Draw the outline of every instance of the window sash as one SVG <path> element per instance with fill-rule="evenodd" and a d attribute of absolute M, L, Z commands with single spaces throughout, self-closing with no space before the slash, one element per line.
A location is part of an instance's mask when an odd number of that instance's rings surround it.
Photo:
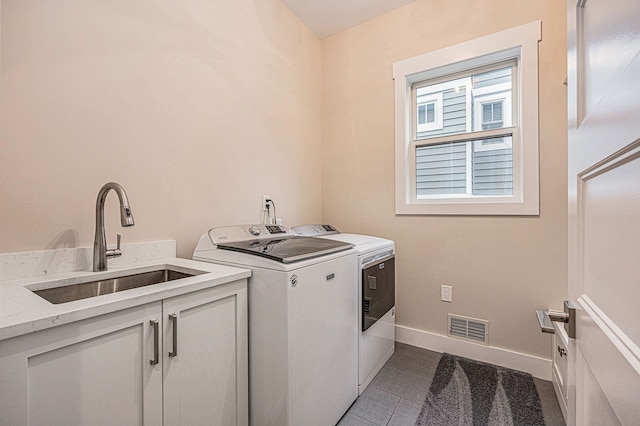
<path fill-rule="evenodd" d="M 504 198 L 513 198 L 513 191 L 502 194 L 478 194 L 474 189 L 476 184 L 472 166 L 474 159 L 474 148 L 479 147 L 479 151 L 487 151 L 501 149 L 509 149 L 512 156 L 521 150 L 512 150 L 514 132 L 518 133 L 517 120 L 511 120 L 518 115 L 514 110 L 517 105 L 511 102 L 512 97 L 517 99 L 518 86 L 517 80 L 519 56 L 468 69 L 461 72 L 415 82 L 411 84 L 412 106 L 417 113 L 410 115 L 412 134 L 409 147 L 412 156 L 410 184 L 413 203 L 431 199 L 463 198 L 472 199 L 491 197 Z M 459 164 L 452 173 L 449 181 L 444 175 L 433 188 L 434 192 L 429 194 L 419 193 L 424 190 L 423 176 L 419 174 L 417 160 L 419 148 L 455 143 L 466 146 L 466 168 Z M 421 106 L 426 111 L 426 104 L 437 94 L 441 99 L 441 114 L 444 121 L 444 99 L 457 99 L 449 106 L 464 105 L 463 119 L 462 123 L 453 124 L 451 129 L 452 133 L 444 135 L 428 135 L 425 131 L 446 131 L 444 122 L 438 129 L 427 129 L 420 121 Z M 482 141 L 501 138 L 508 139 L 508 143 L 483 147 Z M 488 123 L 496 124 L 494 106 L 500 104 L 500 127 L 491 126 L 486 130 Z M 486 79 L 504 78 L 500 76 L 508 76 L 509 81 L 498 81 L 494 84 L 481 84 Z M 490 122 L 485 121 L 485 104 L 490 107 Z M 513 169 L 509 179 L 518 181 L 518 176 L 513 176 Z M 480 85 L 474 88 L 476 80 L 480 80 Z M 465 183 L 460 178 L 467 178 Z M 495 71 L 505 70 L 505 73 Z M 457 118 L 451 117 L 454 122 Z"/>
<path fill-rule="evenodd" d="M 471 166 L 472 146 L 483 140 L 503 137 L 512 139 L 508 147 L 506 143 L 499 148 L 512 148 L 513 165 L 512 178 L 514 192 L 521 182 L 521 178 L 517 164 L 521 151 L 519 145 L 519 129 L 515 126 L 503 128 L 450 135 L 429 139 L 412 140 L 409 147 L 411 168 L 409 179 L 410 190 L 412 202 L 417 204 L 439 199 L 448 199 L 455 200 L 466 199 L 470 200 L 477 199 L 495 200 L 504 199 L 512 199 L 517 193 L 501 195 L 483 195 L 473 194 L 472 170 Z M 468 160 L 466 166 L 466 191 L 462 193 L 453 193 L 418 195 L 418 171 L 416 167 L 417 157 L 416 153 L 418 148 L 431 146 L 444 145 L 450 143 L 466 143 L 467 149 L 466 156 Z"/>
<path fill-rule="evenodd" d="M 495 138 L 506 136 L 512 136 L 518 132 L 517 126 L 510 126 L 497 129 L 485 130 L 481 130 L 473 132 L 461 133 L 425 139 L 413 139 L 411 149 L 415 149 L 416 147 L 441 144 L 451 142 L 461 142 L 472 141 Z"/>
<path fill-rule="evenodd" d="M 488 64 L 480 65 L 450 74 L 432 76 L 428 79 L 415 81 L 410 84 L 411 96 L 411 108 L 412 113 L 410 117 L 411 139 L 435 139 L 441 137 L 437 134 L 447 134 L 447 127 L 445 123 L 445 94 L 450 97 L 464 96 L 464 101 L 457 104 L 465 106 L 464 119 L 464 128 L 460 128 L 463 123 L 452 124 L 451 127 L 459 127 L 448 134 L 471 134 L 477 126 L 482 126 L 482 120 L 478 120 L 482 113 L 474 110 L 478 107 L 476 99 L 482 99 L 486 102 L 503 98 L 510 98 L 503 105 L 503 125 L 512 126 L 517 126 L 518 73 L 519 55 L 494 61 Z M 505 82 L 474 88 L 472 78 L 510 67 L 510 83 Z M 421 123 L 419 119 L 420 115 L 420 107 L 435 101 L 436 123 Z M 455 123 L 458 119 L 448 116 L 449 123 Z M 435 131 L 435 135 L 424 134 Z"/>

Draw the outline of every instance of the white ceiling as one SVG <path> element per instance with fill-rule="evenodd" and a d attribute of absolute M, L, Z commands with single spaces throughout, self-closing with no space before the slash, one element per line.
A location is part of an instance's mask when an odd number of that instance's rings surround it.
<path fill-rule="evenodd" d="M 373 18 L 417 0 L 281 0 L 285 5 L 321 39 Z"/>

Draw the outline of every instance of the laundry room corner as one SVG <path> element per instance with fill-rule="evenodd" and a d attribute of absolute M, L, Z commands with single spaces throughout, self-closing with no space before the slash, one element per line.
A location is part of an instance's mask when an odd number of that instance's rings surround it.
<path fill-rule="evenodd" d="M 343 230 L 393 239 L 396 243 L 396 323 L 398 331 L 403 328 L 447 341 L 471 355 L 476 344 L 448 337 L 449 314 L 488 322 L 488 347 L 503 353 L 517 354 L 535 367 L 541 359 L 548 363 L 551 352 L 551 338 L 540 332 L 534 311 L 543 307 L 555 307 L 566 298 L 567 267 L 566 134 L 566 88 L 563 83 L 566 76 L 566 28 L 564 4 L 555 1 L 529 2 L 505 2 L 493 0 L 476 5 L 461 1 L 442 3 L 426 0 L 416 2 L 322 40 L 323 98 L 323 220 Z M 539 65 L 539 214 L 531 216 L 457 215 L 398 215 L 395 210 L 394 89 L 392 65 L 398 61 L 538 20 L 541 24 L 541 40 L 538 45 Z M 451 287 L 452 302 L 441 301 L 441 286 Z M 432 341 L 426 337 L 413 343 Z M 490 355 L 488 362 L 500 361 Z"/>

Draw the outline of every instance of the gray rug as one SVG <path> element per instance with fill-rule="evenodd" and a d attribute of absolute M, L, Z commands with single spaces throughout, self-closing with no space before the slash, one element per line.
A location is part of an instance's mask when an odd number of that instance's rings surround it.
<path fill-rule="evenodd" d="M 429 392 L 416 422 L 416 426 L 450 426 L 454 425 L 493 426 L 534 426 L 545 426 L 541 404 L 532 376 L 530 374 L 444 353 L 438 365 Z"/>

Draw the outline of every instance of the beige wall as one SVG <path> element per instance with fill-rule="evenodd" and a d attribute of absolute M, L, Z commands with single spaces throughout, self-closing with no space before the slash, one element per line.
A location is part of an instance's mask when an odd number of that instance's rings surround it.
<path fill-rule="evenodd" d="M 321 42 L 278 0 L 188 1 L 92 1 L 2 0 L 1 14 L 0 252 L 8 252 L 92 245 L 95 222 L 95 200 L 100 186 L 111 180 L 121 183 L 129 195 L 136 225 L 123 230 L 119 225 L 115 193 L 107 196 L 107 241 L 114 244 L 116 231 L 123 234 L 123 242 L 177 239 L 179 256 L 190 257 L 199 236 L 211 226 L 260 221 L 261 195 L 270 193 L 287 225 L 321 220 Z"/>
<path fill-rule="evenodd" d="M 392 238 L 397 243 L 397 324 L 438 334 L 446 334 L 447 313 L 490 320 L 490 345 L 548 358 L 550 354 L 550 336 L 540 333 L 533 310 L 550 306 L 560 308 L 567 291 L 566 181 L 566 90 L 563 83 L 566 74 L 565 5 L 555 0 L 526 1 L 522 0 L 449 1 L 423 0 L 323 40 L 322 46 L 323 104 L 323 219 L 343 230 Z M 395 216 L 394 209 L 394 89 L 392 77 L 393 62 L 536 20 L 542 20 L 542 40 L 539 45 L 540 71 L 540 217 Z M 441 284 L 453 285 L 453 303 L 440 302 Z"/>

